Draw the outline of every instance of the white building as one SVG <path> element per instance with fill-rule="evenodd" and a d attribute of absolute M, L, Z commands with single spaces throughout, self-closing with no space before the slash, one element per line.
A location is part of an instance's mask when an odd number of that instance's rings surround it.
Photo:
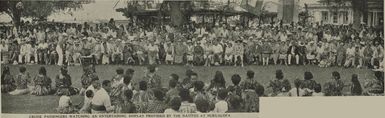
<path fill-rule="evenodd" d="M 308 7 L 309 12 L 312 16 L 311 21 L 312 21 L 316 23 L 331 24 L 339 25 L 344 24 L 342 25 L 352 24 L 353 22 L 353 10 L 351 4 L 347 2 L 341 5 L 327 5 L 327 3 L 323 3 L 319 2 L 321 3 L 309 4 Z M 361 23 L 364 23 L 370 26 L 374 26 L 383 25 L 383 10 L 384 4 L 383 0 L 369 0 L 368 3 L 368 18 L 365 22 L 363 17 L 361 14 Z"/>

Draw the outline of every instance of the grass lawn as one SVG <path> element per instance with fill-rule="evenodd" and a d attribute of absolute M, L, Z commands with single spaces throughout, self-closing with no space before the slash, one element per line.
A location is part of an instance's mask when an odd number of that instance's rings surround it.
<path fill-rule="evenodd" d="M 240 74 L 243 80 L 245 79 L 247 70 L 251 70 L 255 71 L 257 80 L 261 83 L 265 85 L 272 79 L 275 77 L 275 69 L 282 69 L 284 73 L 285 78 L 289 79 L 292 84 L 294 79 L 298 78 L 302 79 L 304 71 L 308 71 L 312 72 L 316 81 L 322 84 L 331 78 L 331 72 L 336 71 L 340 72 L 342 78 L 346 83 L 350 82 L 351 74 L 358 74 L 361 83 L 367 78 L 373 78 L 373 71 L 365 69 L 347 69 L 338 67 L 324 68 L 320 68 L 316 66 L 306 65 L 308 66 L 280 66 L 282 65 L 274 66 L 256 66 L 234 67 L 230 66 L 212 67 L 192 67 L 180 66 L 160 65 L 157 72 L 162 78 L 162 86 L 167 87 L 169 79 L 169 75 L 173 73 L 180 75 L 180 80 L 185 78 L 185 71 L 190 68 L 197 72 L 200 80 L 208 83 L 213 77 L 216 71 L 222 71 L 224 75 L 227 85 L 232 84 L 230 79 L 233 74 Z M 27 114 L 32 113 L 40 114 L 49 113 L 55 113 L 55 108 L 57 107 L 59 98 L 58 96 L 34 96 L 30 95 L 14 96 L 6 94 L 1 94 L 2 113 L 23 113 Z M 132 68 L 135 70 L 133 81 L 138 82 L 143 78 L 146 68 L 147 67 L 142 66 L 98 65 L 96 67 L 97 74 L 101 80 L 111 79 L 115 75 L 115 71 L 118 67 L 122 67 L 123 69 Z M 80 78 L 83 72 L 81 66 L 71 66 L 67 68 L 72 78 L 73 87 L 81 88 Z M 59 71 L 60 67 L 51 65 L 46 67 L 48 76 L 54 81 L 54 78 Z M 38 73 L 38 70 L 41 65 L 25 65 L 32 77 Z M 16 75 L 18 72 L 18 68 L 21 65 L 10 65 L 11 74 Z M 82 101 L 83 97 L 77 95 L 72 97 L 73 102 L 76 104 Z M 345 88 L 344 91 L 349 91 L 349 88 Z"/>

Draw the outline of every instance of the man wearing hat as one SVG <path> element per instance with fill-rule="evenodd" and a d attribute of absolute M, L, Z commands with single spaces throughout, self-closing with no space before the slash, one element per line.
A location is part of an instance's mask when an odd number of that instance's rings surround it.
<path fill-rule="evenodd" d="M 244 45 L 242 40 L 236 40 L 234 46 L 233 45 L 234 59 L 234 66 L 238 66 L 236 65 L 240 63 L 240 64 L 243 68 L 244 64 L 243 60 L 244 52 Z"/>
<path fill-rule="evenodd" d="M 193 55 L 194 51 L 194 46 L 192 41 L 190 40 L 188 40 L 187 43 L 187 55 L 186 56 L 187 60 L 187 64 L 185 65 L 190 65 L 193 63 L 194 57 L 194 53 Z"/>
<path fill-rule="evenodd" d="M 80 57 L 82 52 L 82 48 L 83 48 L 81 44 L 80 45 L 80 41 L 74 41 L 74 46 L 72 48 L 72 54 L 73 52 L 72 58 L 75 64 L 78 64 L 76 65 L 80 64 Z"/>
<path fill-rule="evenodd" d="M 116 39 L 115 46 L 113 48 L 112 59 L 111 57 L 112 63 L 116 64 L 119 64 L 123 59 L 123 45 L 125 44 L 122 44 L 122 40 L 120 39 Z"/>

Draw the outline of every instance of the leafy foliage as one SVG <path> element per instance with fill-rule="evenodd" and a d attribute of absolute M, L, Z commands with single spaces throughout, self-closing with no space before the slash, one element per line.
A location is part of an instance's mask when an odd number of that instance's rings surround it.
<path fill-rule="evenodd" d="M 47 0 L 43 1 L 27 0 L 0 0 L 0 12 L 5 13 L 11 16 L 14 20 L 19 18 L 15 18 L 17 17 L 27 17 L 37 19 L 44 19 L 46 18 L 51 14 L 62 10 L 66 10 L 67 8 L 71 9 L 75 9 L 75 10 L 82 7 L 82 4 L 85 4 L 90 3 L 95 1 L 93 0 Z M 21 8 L 16 7 L 16 5 L 21 3 L 23 7 Z"/>

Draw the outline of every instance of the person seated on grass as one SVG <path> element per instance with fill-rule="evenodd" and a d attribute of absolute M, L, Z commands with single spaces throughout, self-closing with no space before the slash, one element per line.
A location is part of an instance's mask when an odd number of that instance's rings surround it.
<path fill-rule="evenodd" d="M 62 91 L 59 96 L 61 96 L 59 100 L 59 105 L 57 109 L 56 109 L 58 113 L 63 114 L 72 114 L 76 113 L 76 109 L 73 105 L 70 97 L 70 93 L 68 89 L 66 89 Z"/>
<path fill-rule="evenodd" d="M 295 81 L 294 79 L 294 85 L 295 87 L 291 89 L 288 93 L 288 96 L 295 97 L 299 97 L 304 96 L 306 95 L 306 91 L 302 88 L 301 83 L 302 85 L 302 81 L 300 79 L 296 79 Z"/>
<path fill-rule="evenodd" d="M 164 112 L 165 113 L 179 113 L 179 109 L 181 106 L 181 98 L 178 96 L 174 97 L 173 97 L 168 104 L 169 105 L 169 109 L 168 107 Z"/>
<path fill-rule="evenodd" d="M 342 96 L 342 91 L 344 87 L 345 86 L 343 81 L 340 78 L 340 73 L 336 71 L 335 71 L 333 72 L 332 73 L 332 79 L 327 82 L 324 84 L 324 88 L 325 96 Z"/>
<path fill-rule="evenodd" d="M 179 96 L 179 89 L 175 87 L 177 87 L 177 82 L 178 84 L 177 80 L 173 79 L 172 78 L 169 82 L 169 89 L 166 93 L 165 98 L 165 102 L 168 103 L 169 103 L 172 98 L 178 96 Z"/>
<path fill-rule="evenodd" d="M 253 71 L 249 70 L 248 72 L 247 70 L 247 79 L 240 84 L 240 85 L 242 88 L 243 93 L 242 94 L 242 98 L 245 102 L 244 103 L 244 107 L 247 113 L 248 112 L 258 112 L 259 110 L 259 98 L 260 96 L 264 96 L 264 87 L 258 82 L 254 79 L 254 77 L 255 73 Z"/>
<path fill-rule="evenodd" d="M 132 90 L 125 90 L 123 93 L 123 97 L 124 101 L 122 105 L 121 104 L 121 109 L 120 113 L 136 113 L 137 111 L 136 112 L 136 107 L 134 103 L 131 101 L 133 94 Z"/>
<path fill-rule="evenodd" d="M 217 97 L 218 98 L 216 98 L 218 102 L 215 105 L 215 107 L 213 111 L 215 113 L 224 113 L 228 111 L 228 103 L 224 100 L 227 98 L 228 92 L 226 89 L 220 89 L 218 92 Z"/>
<path fill-rule="evenodd" d="M 30 91 L 27 85 L 29 82 L 30 84 L 30 77 L 29 73 L 26 72 L 26 68 L 23 66 L 19 68 L 20 73 L 16 76 L 15 81 L 16 86 L 16 90 L 10 92 L 9 94 L 14 95 L 19 95 L 28 94 Z"/>
<path fill-rule="evenodd" d="M 3 93 L 7 93 L 16 89 L 15 81 L 13 77 L 10 73 L 9 67 L 8 66 L 4 66 L 2 69 L 1 78 L 1 92 Z"/>
<path fill-rule="evenodd" d="M 108 94 L 110 95 L 113 106 L 115 106 L 115 113 L 120 113 L 121 108 L 121 104 L 122 105 L 124 101 L 123 97 L 122 97 L 125 91 L 128 90 L 132 90 L 129 87 L 129 86 L 131 82 L 131 76 L 129 76 L 125 75 L 123 78 L 123 83 L 121 83 L 112 88 L 111 92 Z"/>
<path fill-rule="evenodd" d="M 354 96 L 358 96 L 362 95 L 363 91 L 363 90 L 359 81 L 358 76 L 357 74 L 353 74 L 351 80 L 352 84 L 351 85 L 351 95 Z"/>
<path fill-rule="evenodd" d="M 176 87 L 177 89 L 181 89 L 182 87 L 182 86 L 179 80 L 179 76 L 176 74 L 174 73 L 170 75 L 169 78 L 175 80 L 177 82 Z"/>
<path fill-rule="evenodd" d="M 228 86 L 227 89 L 229 92 L 229 94 L 234 95 L 236 95 L 240 97 L 242 96 L 242 89 L 240 85 L 238 84 L 241 82 L 241 78 L 240 75 L 236 74 L 234 74 L 231 78 L 231 80 L 233 84 L 233 85 Z"/>
<path fill-rule="evenodd" d="M 72 84 L 71 76 L 68 73 L 68 71 L 66 67 L 62 67 L 60 70 L 60 74 L 56 76 L 55 82 L 56 86 L 55 84 L 56 90 L 56 95 L 60 95 L 64 94 L 60 92 L 68 90 L 70 95 L 74 95 L 78 93 L 78 90 L 75 88 L 74 88 L 71 86 Z"/>
<path fill-rule="evenodd" d="M 164 96 L 165 96 L 163 92 L 159 89 L 155 89 L 153 90 L 154 96 L 155 99 L 153 101 L 149 102 L 145 109 L 145 113 L 163 113 L 167 107 L 167 103 L 166 105 L 164 101 Z"/>
<path fill-rule="evenodd" d="M 147 72 L 144 78 L 143 79 L 143 80 L 147 81 L 147 87 L 150 89 L 160 89 L 162 88 L 161 84 L 162 86 L 161 82 L 161 78 L 157 73 L 156 75 L 157 67 L 155 65 L 151 65 L 147 67 Z"/>
<path fill-rule="evenodd" d="M 291 86 L 289 80 L 285 79 L 284 80 L 284 75 L 282 71 L 282 70 L 278 69 L 280 70 L 276 70 L 276 79 L 270 81 L 268 87 L 269 88 L 271 88 L 273 90 L 271 94 L 269 95 L 272 96 L 282 96 L 286 94 L 291 88 Z"/>
<path fill-rule="evenodd" d="M 87 65 L 89 66 L 84 66 L 83 69 L 83 75 L 81 77 L 81 83 L 82 87 L 80 91 L 80 95 L 84 95 L 84 93 L 87 89 L 91 87 L 92 89 L 92 86 L 91 85 L 93 80 L 99 80 L 99 79 L 95 72 L 95 67 L 92 65 Z"/>
<path fill-rule="evenodd" d="M 88 90 L 84 93 L 86 94 L 86 99 L 85 97 L 83 105 L 82 107 L 79 111 L 79 113 L 90 114 L 91 112 L 91 102 L 94 95 L 94 94 L 92 90 Z"/>
<path fill-rule="evenodd" d="M 372 96 L 383 96 L 384 94 L 384 72 L 379 71 L 375 71 L 374 73 L 375 77 L 373 78 L 371 78 L 367 79 L 364 85 L 365 91 L 365 95 Z"/>
<path fill-rule="evenodd" d="M 309 93 L 315 92 L 314 91 L 315 87 L 317 84 L 317 83 L 313 78 L 313 74 L 311 72 L 307 71 L 304 73 L 304 80 L 302 80 L 302 84 L 301 86 Z"/>
<path fill-rule="evenodd" d="M 314 93 L 313 91 L 312 96 L 324 96 L 326 95 L 322 92 L 322 88 L 321 84 L 316 84 L 314 88 Z"/>
<path fill-rule="evenodd" d="M 209 90 L 210 91 L 212 95 L 216 95 L 219 89 L 224 89 L 226 88 L 225 84 L 226 82 L 224 78 L 223 73 L 220 71 L 216 71 L 216 74 L 215 74 L 213 79 L 212 79 L 210 84 L 207 90 Z"/>
<path fill-rule="evenodd" d="M 116 75 L 112 77 L 111 82 L 112 80 L 112 87 L 114 88 L 121 84 L 122 82 L 123 84 L 123 80 L 124 70 L 122 68 L 118 68 L 117 70 L 116 68 Z"/>
<path fill-rule="evenodd" d="M 47 76 L 45 67 L 40 67 L 39 72 L 39 73 L 33 80 L 33 81 L 35 85 L 34 89 L 31 93 L 31 94 L 39 96 L 47 95 L 49 94 L 51 90 L 51 86 L 52 80 Z"/>
<path fill-rule="evenodd" d="M 240 96 L 235 95 L 231 95 L 227 98 L 229 99 L 227 100 L 229 104 L 229 109 L 225 112 L 230 113 L 238 113 L 243 111 L 242 108 L 242 100 Z"/>
<path fill-rule="evenodd" d="M 199 99 L 195 101 L 196 106 L 197 110 L 197 113 L 206 113 L 210 112 L 210 106 L 209 108 L 210 104 L 209 101 L 205 99 Z"/>
<path fill-rule="evenodd" d="M 153 100 L 153 98 L 154 98 L 152 93 L 148 90 L 147 83 L 146 81 L 140 81 L 139 84 L 139 92 L 135 93 L 132 100 L 135 105 L 136 105 L 137 111 L 139 113 L 145 113 L 145 107 L 148 103 L 148 102 Z"/>
<path fill-rule="evenodd" d="M 205 85 L 203 81 L 196 81 L 194 84 L 194 95 L 192 95 L 193 97 L 193 101 L 195 102 L 200 99 L 209 100 L 207 101 L 213 100 L 210 97 L 209 93 L 206 92 L 204 88 Z"/>
<path fill-rule="evenodd" d="M 93 82 L 93 86 L 94 86 L 96 91 L 94 96 L 91 102 L 91 113 L 111 113 L 115 109 L 114 106 L 112 106 L 110 97 L 108 93 L 109 90 L 110 92 L 111 86 L 111 82 L 108 80 L 104 80 L 102 83 L 102 85 L 100 85 L 99 81 L 95 81 Z"/>
<path fill-rule="evenodd" d="M 181 89 L 179 95 L 180 96 L 182 101 L 179 111 L 182 113 L 195 113 L 197 111 L 196 104 L 192 102 L 192 97 L 191 99 L 190 93 L 188 89 Z"/>

